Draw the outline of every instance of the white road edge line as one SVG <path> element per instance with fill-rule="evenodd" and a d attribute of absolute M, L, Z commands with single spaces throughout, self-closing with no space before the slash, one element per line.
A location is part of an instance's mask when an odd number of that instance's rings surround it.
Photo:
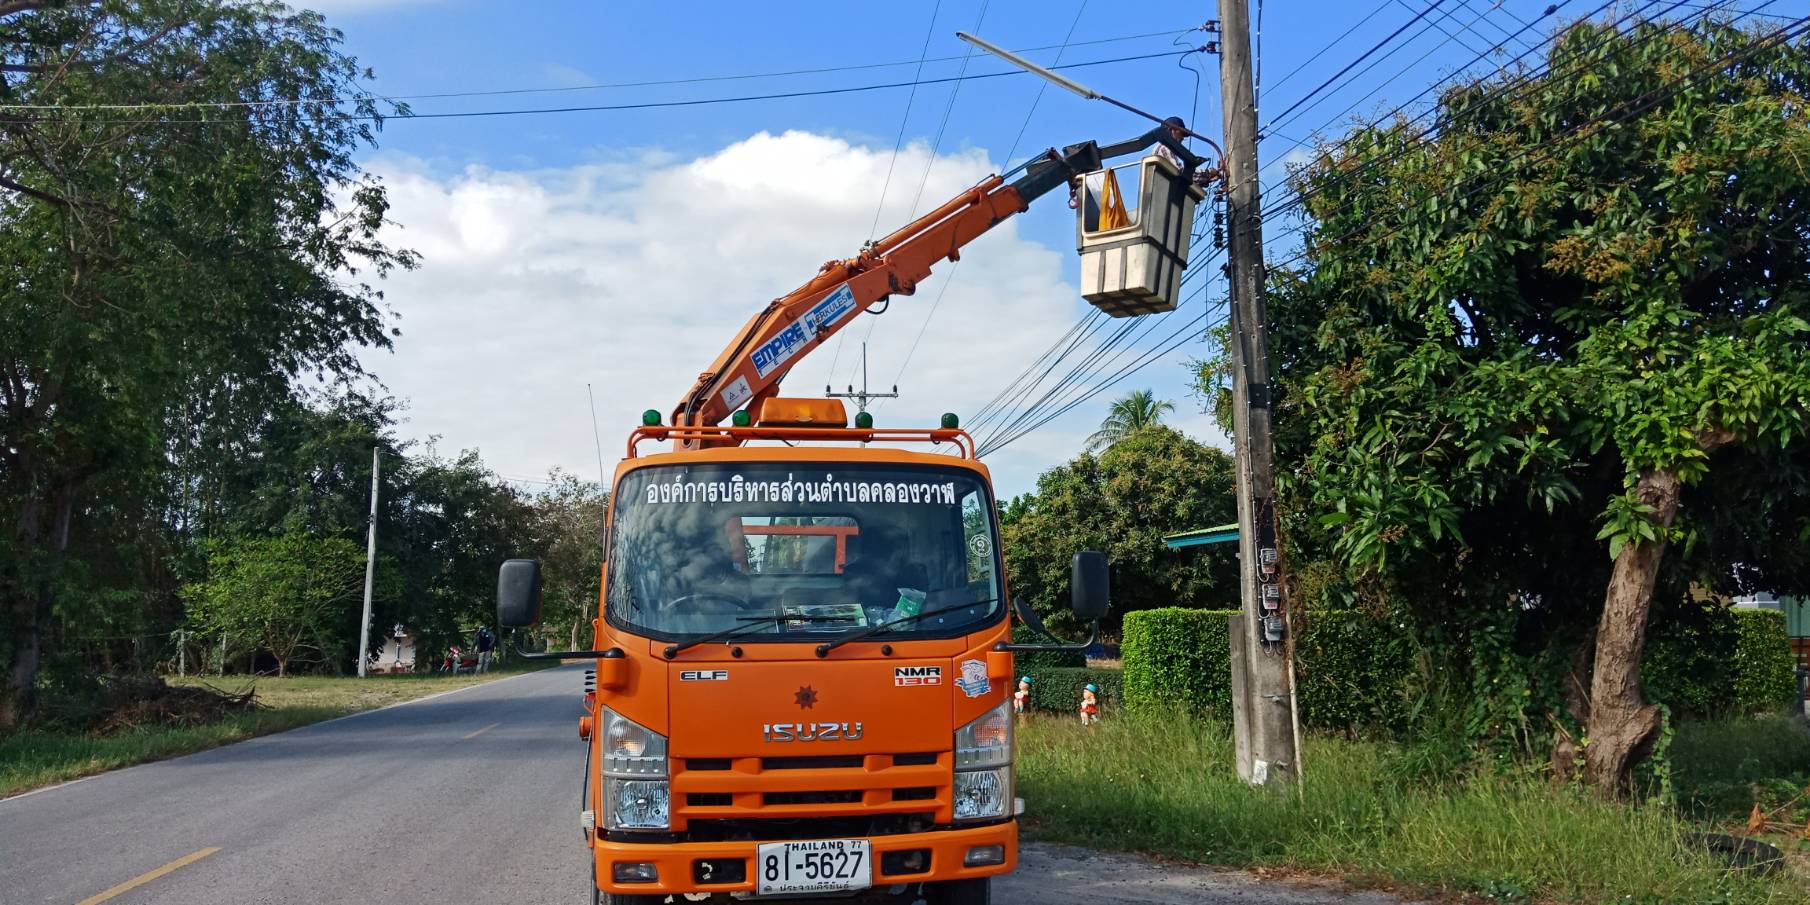
<path fill-rule="evenodd" d="M 64 788 L 90 780 L 108 776 L 139 767 L 166 762 L 201 753 L 277 737 L 286 734 L 372 714 L 390 709 L 424 702 L 478 688 L 493 686 L 508 681 L 555 670 L 559 667 L 547 669 L 533 670 L 515 675 L 465 686 L 390 704 L 296 727 L 280 732 L 257 736 L 229 744 L 168 758 L 129 765 L 74 779 L 0 799 L 0 805 L 42 793 Z"/>

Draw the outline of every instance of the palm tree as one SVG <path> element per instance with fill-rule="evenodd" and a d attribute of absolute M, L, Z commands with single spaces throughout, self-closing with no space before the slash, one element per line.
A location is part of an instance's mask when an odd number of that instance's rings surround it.
<path fill-rule="evenodd" d="M 1175 411 L 1175 406 L 1171 401 L 1157 400 L 1152 390 L 1140 390 L 1128 393 L 1113 403 L 1099 430 L 1089 437 L 1087 448 L 1091 451 L 1097 451 L 1111 446 L 1141 430 L 1159 425 L 1164 415 Z"/>

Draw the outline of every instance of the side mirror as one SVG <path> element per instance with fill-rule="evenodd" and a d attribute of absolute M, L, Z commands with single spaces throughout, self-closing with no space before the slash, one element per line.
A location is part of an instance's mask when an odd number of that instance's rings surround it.
<path fill-rule="evenodd" d="M 1096 551 L 1081 551 L 1073 555 L 1071 579 L 1071 598 L 1073 611 L 1076 617 L 1086 622 L 1094 622 L 1106 617 L 1109 603 L 1109 580 L 1107 559 L 1103 553 Z"/>
<path fill-rule="evenodd" d="M 535 624 L 540 619 L 541 587 L 540 562 L 532 559 L 511 559 L 504 562 L 499 570 L 496 601 L 498 623 L 507 628 L 521 628 Z"/>

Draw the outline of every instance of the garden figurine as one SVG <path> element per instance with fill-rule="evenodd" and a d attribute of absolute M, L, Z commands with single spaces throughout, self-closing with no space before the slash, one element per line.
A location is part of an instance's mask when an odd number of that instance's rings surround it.
<path fill-rule="evenodd" d="M 1084 687 L 1079 710 L 1082 725 L 1091 725 L 1098 721 L 1099 707 L 1097 697 L 1098 687 L 1091 683 L 1087 683 Z"/>
<path fill-rule="evenodd" d="M 1031 690 L 1032 678 L 1028 675 L 1020 678 L 1017 688 L 1013 696 L 1013 704 L 1014 712 L 1020 716 L 1025 714 Z"/>

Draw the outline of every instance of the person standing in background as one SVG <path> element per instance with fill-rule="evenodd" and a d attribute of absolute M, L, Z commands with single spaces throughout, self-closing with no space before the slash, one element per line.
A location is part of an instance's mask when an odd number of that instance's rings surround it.
<path fill-rule="evenodd" d="M 475 648 L 477 652 L 477 660 L 474 672 L 479 673 L 487 672 L 495 645 L 495 639 L 486 625 L 485 626 L 478 629 L 475 639 Z"/>

